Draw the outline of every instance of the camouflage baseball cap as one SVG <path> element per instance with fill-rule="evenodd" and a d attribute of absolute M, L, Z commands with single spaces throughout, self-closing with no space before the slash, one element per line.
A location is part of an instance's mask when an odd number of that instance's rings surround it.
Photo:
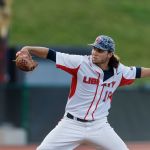
<path fill-rule="evenodd" d="M 115 44 L 114 40 L 110 37 L 105 35 L 101 35 L 97 37 L 94 43 L 90 44 L 87 45 L 89 45 L 97 48 L 100 49 L 113 52 L 115 51 Z"/>

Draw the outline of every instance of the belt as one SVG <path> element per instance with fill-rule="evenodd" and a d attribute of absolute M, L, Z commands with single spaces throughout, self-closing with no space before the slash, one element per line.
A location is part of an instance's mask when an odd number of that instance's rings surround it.
<path fill-rule="evenodd" d="M 68 112 L 66 116 L 70 119 L 76 120 L 82 122 L 91 122 L 95 120 L 87 120 L 75 117 L 71 114 L 69 113 Z"/>

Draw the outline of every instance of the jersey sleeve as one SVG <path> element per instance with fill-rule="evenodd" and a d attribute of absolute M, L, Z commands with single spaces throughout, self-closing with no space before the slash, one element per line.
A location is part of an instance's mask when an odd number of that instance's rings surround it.
<path fill-rule="evenodd" d="M 83 57 L 82 55 L 73 55 L 57 52 L 56 53 L 56 67 L 61 69 L 73 75 L 75 75 L 77 72 L 79 68 L 81 63 L 82 63 Z"/>
<path fill-rule="evenodd" d="M 125 66 L 121 64 L 120 67 L 122 74 L 122 76 L 121 81 L 119 86 L 123 86 L 132 84 L 135 80 L 136 78 L 140 78 L 141 74 L 141 68 L 139 67 L 134 67 L 136 66 L 131 67 Z"/>
<path fill-rule="evenodd" d="M 49 50 L 46 58 L 51 60 L 55 62 L 56 62 L 56 51 L 52 49 L 49 48 Z"/>

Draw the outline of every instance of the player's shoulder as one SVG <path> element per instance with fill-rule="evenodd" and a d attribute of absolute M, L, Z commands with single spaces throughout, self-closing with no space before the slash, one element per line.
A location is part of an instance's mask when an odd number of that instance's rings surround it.
<path fill-rule="evenodd" d="M 90 55 L 83 55 L 83 57 L 85 60 L 89 60 L 90 59 Z"/>
<path fill-rule="evenodd" d="M 89 63 L 90 59 L 90 55 L 83 55 L 83 62 L 88 63 Z"/>
<path fill-rule="evenodd" d="M 78 57 L 82 58 L 84 56 L 82 55 L 72 54 L 60 52 L 56 52 L 56 55 L 64 57 L 69 57 L 74 58 L 72 57 L 76 58 Z"/>
<path fill-rule="evenodd" d="M 118 68 L 117 67 L 118 72 L 123 72 L 126 68 L 128 66 L 123 65 L 125 64 L 119 63 Z"/>
<path fill-rule="evenodd" d="M 119 62 L 118 69 L 119 70 L 120 70 L 124 68 L 126 66 L 124 64 L 120 63 Z"/>
<path fill-rule="evenodd" d="M 121 63 L 119 63 L 118 68 L 118 72 L 122 72 L 135 71 L 136 69 L 136 67 L 134 66 L 127 66 Z"/>
<path fill-rule="evenodd" d="M 58 52 L 56 52 L 56 56 L 60 58 L 67 59 L 69 59 L 79 61 L 80 59 L 80 62 L 86 61 L 90 58 L 89 57 L 88 55 L 83 55 L 73 54 Z"/>

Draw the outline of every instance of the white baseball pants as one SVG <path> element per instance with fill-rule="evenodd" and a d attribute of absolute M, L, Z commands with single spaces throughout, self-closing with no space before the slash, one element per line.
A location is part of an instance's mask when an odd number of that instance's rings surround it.
<path fill-rule="evenodd" d="M 38 150 L 73 150 L 80 145 L 80 144 L 85 143 L 93 145 L 96 149 L 97 150 L 129 150 L 126 145 L 111 127 L 107 121 L 106 117 L 105 119 L 104 119 L 91 122 L 82 122 L 70 119 L 66 117 L 64 117 L 54 129 L 48 134 L 40 145 L 37 149 Z"/>

